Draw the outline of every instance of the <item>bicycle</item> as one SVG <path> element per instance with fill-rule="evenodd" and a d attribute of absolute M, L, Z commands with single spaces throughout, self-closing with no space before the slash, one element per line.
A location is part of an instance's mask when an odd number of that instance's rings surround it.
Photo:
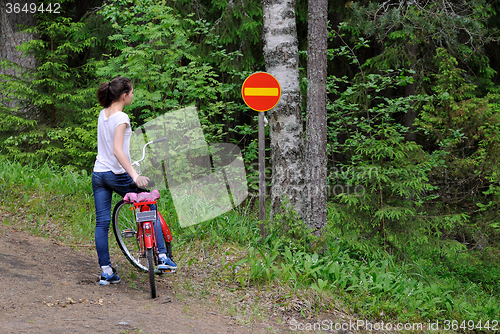
<path fill-rule="evenodd" d="M 126 200 L 128 194 L 115 205 L 112 218 L 113 229 L 118 245 L 125 256 L 132 265 L 143 272 L 147 272 L 150 286 L 151 298 L 156 298 L 156 293 L 155 274 L 161 274 L 165 272 L 175 272 L 175 270 L 159 270 L 154 268 L 158 263 L 158 255 L 155 224 L 158 216 L 160 222 L 166 249 L 169 257 L 173 260 L 171 243 L 172 237 L 169 228 L 161 214 L 157 209 L 157 200 L 159 197 L 159 192 L 157 196 L 141 196 L 143 200 L 130 202 Z M 146 143 L 143 148 L 143 155 L 141 159 L 132 163 L 140 175 L 140 162 L 144 161 L 147 145 L 154 144 L 166 140 L 166 136 L 165 137 Z M 135 193 L 141 194 L 150 193 L 147 189 L 137 188 Z M 147 187 L 154 187 L 154 182 L 150 181 Z"/>

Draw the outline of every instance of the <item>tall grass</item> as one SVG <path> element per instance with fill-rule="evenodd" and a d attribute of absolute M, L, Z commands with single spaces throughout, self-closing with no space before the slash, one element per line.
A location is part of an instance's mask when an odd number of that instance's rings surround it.
<path fill-rule="evenodd" d="M 48 163 L 43 163 L 39 165 L 24 165 L 19 162 L 0 159 L 0 206 L 12 214 L 4 222 L 25 228 L 33 233 L 42 235 L 49 234 L 68 243 L 74 243 L 87 244 L 92 243 L 95 223 L 94 205 L 90 177 L 85 171 L 63 170 L 53 167 Z"/>
<path fill-rule="evenodd" d="M 0 179 L 5 186 L 15 188 L 21 187 L 22 190 L 43 190 L 46 192 L 56 192 L 60 195 L 70 195 L 72 196 L 86 194 L 92 194 L 91 183 L 89 182 L 90 177 L 85 170 L 78 172 L 71 169 L 63 170 L 51 166 L 46 162 L 39 165 L 24 165 L 19 162 L 0 159 Z"/>

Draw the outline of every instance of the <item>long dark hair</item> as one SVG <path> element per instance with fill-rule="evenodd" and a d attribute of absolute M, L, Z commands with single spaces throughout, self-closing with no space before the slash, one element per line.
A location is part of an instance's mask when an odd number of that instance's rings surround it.
<path fill-rule="evenodd" d="M 97 91 L 97 98 L 99 102 L 102 107 L 107 108 L 114 102 L 118 100 L 123 93 L 128 94 L 132 89 L 132 82 L 129 78 L 123 77 L 117 77 L 108 82 L 102 83 Z"/>

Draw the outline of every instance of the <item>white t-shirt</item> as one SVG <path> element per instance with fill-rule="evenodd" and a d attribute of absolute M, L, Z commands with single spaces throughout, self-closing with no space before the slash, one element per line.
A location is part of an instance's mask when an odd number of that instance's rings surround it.
<path fill-rule="evenodd" d="M 129 116 L 123 112 L 117 112 L 106 119 L 104 108 L 100 113 L 98 120 L 97 136 L 98 148 L 98 152 L 94 168 L 94 172 L 102 172 L 111 171 L 116 174 L 122 174 L 126 172 L 113 154 L 113 144 L 115 132 L 117 126 L 124 123 L 127 124 L 122 148 L 128 160 L 130 161 L 130 155 L 129 151 L 131 134 L 132 133 Z"/>

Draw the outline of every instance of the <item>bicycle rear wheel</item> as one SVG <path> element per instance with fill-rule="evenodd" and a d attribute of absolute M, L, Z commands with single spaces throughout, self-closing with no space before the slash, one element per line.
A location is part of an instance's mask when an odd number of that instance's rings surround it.
<path fill-rule="evenodd" d="M 134 204 L 126 203 L 121 199 L 116 205 L 114 209 L 112 219 L 113 229 L 117 243 L 128 261 L 136 268 L 144 272 L 148 272 L 149 268 L 145 254 L 141 252 L 140 243 L 142 236 L 138 235 L 137 226 L 134 214 L 134 210 L 131 210 Z"/>
<path fill-rule="evenodd" d="M 155 266 L 153 254 L 153 250 L 154 249 L 150 248 L 146 250 L 146 255 L 148 262 L 148 275 L 150 287 L 151 298 L 156 298 L 155 272 L 154 267 Z"/>

